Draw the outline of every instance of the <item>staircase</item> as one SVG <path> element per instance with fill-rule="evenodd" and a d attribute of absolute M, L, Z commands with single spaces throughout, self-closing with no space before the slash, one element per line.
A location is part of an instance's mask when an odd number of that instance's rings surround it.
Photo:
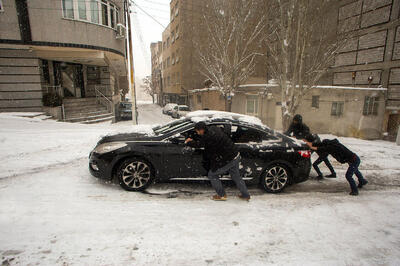
<path fill-rule="evenodd" d="M 95 97 L 90 98 L 64 98 L 63 102 L 64 104 L 65 122 L 76 122 L 80 123 L 89 124 L 98 123 L 112 120 L 113 116 L 112 112 L 108 111 L 106 107 L 102 105 L 97 102 Z"/>

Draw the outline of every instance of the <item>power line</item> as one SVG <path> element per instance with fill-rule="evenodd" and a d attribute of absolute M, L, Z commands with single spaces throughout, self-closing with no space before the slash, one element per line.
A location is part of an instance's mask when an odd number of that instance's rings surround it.
<path fill-rule="evenodd" d="M 130 2 L 132 3 L 139 9 L 153 20 L 158 24 L 164 28 L 165 29 L 166 27 L 155 18 L 147 12 L 137 4 L 133 1 Z"/>

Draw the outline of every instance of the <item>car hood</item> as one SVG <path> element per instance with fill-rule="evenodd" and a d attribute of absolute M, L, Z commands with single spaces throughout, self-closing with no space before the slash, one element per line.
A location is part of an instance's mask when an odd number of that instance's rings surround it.
<path fill-rule="evenodd" d="M 136 141 L 140 142 L 145 141 L 153 141 L 157 140 L 157 136 L 151 135 L 144 133 L 120 133 L 122 134 L 109 135 L 102 138 L 98 143 L 99 144 L 110 142 L 128 142 L 126 141 L 132 142 Z"/>

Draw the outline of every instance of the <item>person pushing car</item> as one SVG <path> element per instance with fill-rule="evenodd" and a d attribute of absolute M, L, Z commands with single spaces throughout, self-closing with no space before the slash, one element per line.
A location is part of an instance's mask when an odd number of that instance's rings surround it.
<path fill-rule="evenodd" d="M 357 196 L 359 193 L 358 188 L 361 188 L 368 183 L 361 173 L 358 168 L 360 164 L 360 158 L 337 140 L 338 139 L 330 140 L 326 139 L 319 143 L 311 143 L 314 139 L 313 135 L 308 135 L 303 139 L 310 148 L 318 152 L 326 153 L 331 155 L 338 161 L 343 164 L 348 163 L 349 165 L 348 169 L 346 173 L 346 178 L 350 185 L 351 189 L 350 195 Z M 353 178 L 354 173 L 357 177 L 359 182 L 358 187 L 357 186 Z"/>
<path fill-rule="evenodd" d="M 310 131 L 309 127 L 305 124 L 304 125 L 302 117 L 300 114 L 296 114 L 293 118 L 293 120 L 288 129 L 284 134 L 288 136 L 291 136 L 292 133 L 294 137 L 298 139 L 302 139 L 310 133 Z"/>
<path fill-rule="evenodd" d="M 208 178 L 210 179 L 211 183 L 217 194 L 212 197 L 213 200 L 220 201 L 225 201 L 227 198 L 225 191 L 219 178 L 219 176 L 228 172 L 235 183 L 240 192 L 239 198 L 248 201 L 250 200 L 250 195 L 244 181 L 240 176 L 239 169 L 239 165 L 241 158 L 239 152 L 230 138 L 219 128 L 215 126 L 208 126 L 203 122 L 198 122 L 195 126 L 196 133 L 200 136 L 200 140 L 196 141 L 191 138 L 187 138 L 184 143 L 190 147 L 197 148 L 204 147 L 204 152 L 209 164 Z"/>
<path fill-rule="evenodd" d="M 313 164 L 312 163 L 314 170 L 318 173 L 317 180 L 322 180 L 324 176 L 318 166 L 323 162 L 324 162 L 326 166 L 327 166 L 331 173 L 331 174 L 324 177 L 331 178 L 336 178 L 336 173 L 333 167 L 328 158 L 329 154 L 326 152 L 320 151 L 316 151 L 319 157 Z M 321 140 L 317 134 L 313 135 L 309 134 L 311 135 L 307 135 L 308 141 L 312 142 L 313 146 L 318 146 L 321 142 Z"/>

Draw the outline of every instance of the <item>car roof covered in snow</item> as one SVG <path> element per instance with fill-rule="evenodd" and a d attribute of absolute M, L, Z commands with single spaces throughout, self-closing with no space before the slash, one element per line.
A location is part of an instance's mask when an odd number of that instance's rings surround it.
<path fill-rule="evenodd" d="M 208 122 L 226 120 L 235 121 L 248 124 L 255 126 L 260 127 L 264 129 L 271 130 L 270 128 L 263 124 L 259 118 L 252 116 L 241 114 L 230 112 L 210 110 L 201 110 L 197 111 L 191 112 L 186 115 L 184 119 L 188 119 L 195 123 L 202 121 Z"/>

